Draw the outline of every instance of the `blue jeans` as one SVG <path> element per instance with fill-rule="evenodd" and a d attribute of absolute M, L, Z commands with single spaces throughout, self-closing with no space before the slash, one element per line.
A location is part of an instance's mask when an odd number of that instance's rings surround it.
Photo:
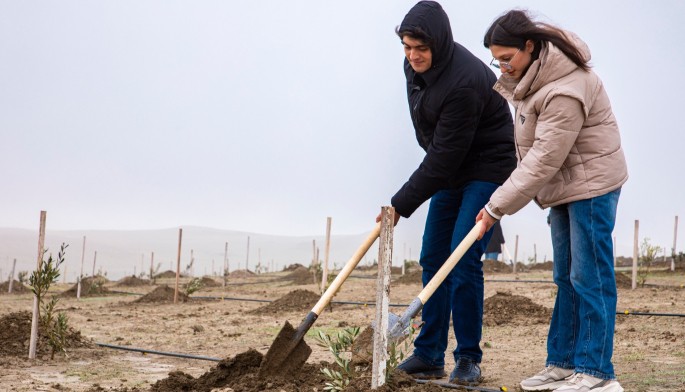
<path fill-rule="evenodd" d="M 480 362 L 483 355 L 479 345 L 481 340 L 484 290 L 482 264 L 481 257 L 492 234 L 490 230 L 484 237 L 470 248 L 423 307 L 422 318 L 424 325 L 414 343 L 414 354 L 429 364 L 436 366 L 444 366 L 444 357 L 448 342 L 450 315 L 452 315 L 457 347 L 454 352 L 455 359 L 459 357 L 469 357 Z M 474 226 L 476 214 L 485 206 L 494 191 L 498 188 L 497 184 L 486 182 L 474 181 L 466 184 L 460 189 L 439 191 L 431 199 L 424 232 L 420 262 L 423 269 L 422 278 L 424 287 Z"/>
<path fill-rule="evenodd" d="M 612 233 L 614 226 L 620 189 L 607 194 L 589 199 L 577 201 L 551 208 L 550 219 L 554 259 L 554 278 L 558 291 L 550 326 L 547 344 L 547 364 L 569 369 L 603 379 L 615 379 L 612 361 L 617 294 L 613 265 Z"/>

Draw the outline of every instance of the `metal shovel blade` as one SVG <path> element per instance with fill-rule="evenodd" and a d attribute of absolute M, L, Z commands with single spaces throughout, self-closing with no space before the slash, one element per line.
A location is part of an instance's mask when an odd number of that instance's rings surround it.
<path fill-rule="evenodd" d="M 417 297 L 412 301 L 407 309 L 399 317 L 389 312 L 388 323 L 388 342 L 398 344 L 411 335 L 411 320 L 416 317 L 423 307 L 421 300 Z"/>
<path fill-rule="evenodd" d="M 312 350 L 305 342 L 302 335 L 298 333 L 287 320 L 263 359 L 259 371 L 259 377 L 271 377 L 292 374 L 298 372 L 302 367 L 310 355 Z"/>

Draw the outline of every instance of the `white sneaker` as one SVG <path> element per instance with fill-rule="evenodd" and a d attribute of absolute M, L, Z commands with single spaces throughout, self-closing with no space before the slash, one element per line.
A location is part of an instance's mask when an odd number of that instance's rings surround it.
<path fill-rule="evenodd" d="M 554 366 L 547 366 L 547 367 L 534 376 L 524 380 L 520 384 L 524 391 L 541 391 L 552 390 L 560 386 L 565 385 L 566 378 L 574 374 L 573 369 L 566 369 Z"/>
<path fill-rule="evenodd" d="M 606 380 L 594 377 L 587 374 L 579 373 L 575 373 L 570 377 L 569 377 L 563 385 L 553 391 L 556 392 L 624 392 L 624 390 L 616 380 Z"/>

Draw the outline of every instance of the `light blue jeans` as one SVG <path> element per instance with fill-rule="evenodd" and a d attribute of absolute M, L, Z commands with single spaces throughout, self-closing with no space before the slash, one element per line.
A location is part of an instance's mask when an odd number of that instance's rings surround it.
<path fill-rule="evenodd" d="M 613 249 L 612 238 L 620 189 L 604 195 L 557 206 L 551 208 L 550 220 L 554 258 L 553 276 L 558 290 L 547 341 L 547 364 L 569 369 L 603 379 L 615 379 L 612 361 L 617 294 L 613 264 Z"/>
<path fill-rule="evenodd" d="M 468 357 L 480 363 L 482 358 L 482 351 L 479 345 L 481 340 L 484 290 L 484 283 L 481 258 L 493 231 L 490 230 L 470 247 L 451 272 L 424 305 L 422 312 L 422 318 L 424 325 L 414 343 L 414 354 L 432 366 L 444 366 L 444 357 L 448 342 L 450 319 L 451 314 L 457 346 L 453 353 L 455 360 L 460 357 Z M 473 181 L 466 184 L 460 189 L 444 190 L 437 193 L 431 198 L 423 239 L 420 263 L 423 269 L 422 278 L 424 287 L 475 225 L 475 217 L 498 187 L 496 183 Z"/>

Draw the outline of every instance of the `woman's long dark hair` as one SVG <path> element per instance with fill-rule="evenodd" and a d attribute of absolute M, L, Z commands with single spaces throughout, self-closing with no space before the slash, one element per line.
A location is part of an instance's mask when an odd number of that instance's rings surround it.
<path fill-rule="evenodd" d="M 586 71 L 590 70 L 590 66 L 583 56 L 577 46 L 573 43 L 564 35 L 562 30 L 556 27 L 545 23 L 533 21 L 525 11 L 519 10 L 511 10 L 496 19 L 489 28 L 486 33 L 484 39 L 484 45 L 487 49 L 492 45 L 496 45 L 514 47 L 523 50 L 527 40 L 532 40 L 535 44 L 535 48 L 533 54 L 533 58 L 538 58 L 542 42 L 546 41 L 550 42 L 557 47 L 579 67 Z"/>

